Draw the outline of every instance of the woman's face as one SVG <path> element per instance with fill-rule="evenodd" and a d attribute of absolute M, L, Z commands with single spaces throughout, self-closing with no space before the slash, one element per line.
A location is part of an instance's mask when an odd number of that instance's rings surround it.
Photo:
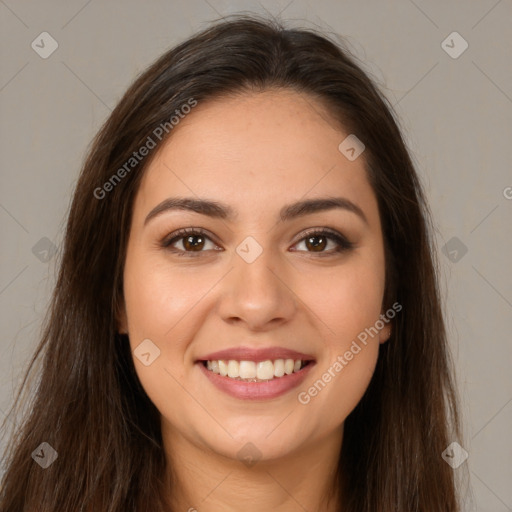
<path fill-rule="evenodd" d="M 380 319 L 385 281 L 383 238 L 376 199 L 368 181 L 361 156 L 340 144 L 347 137 L 314 99 L 292 91 L 282 90 L 251 94 L 199 104 L 176 127 L 146 171 L 136 197 L 124 271 L 124 307 L 119 319 L 121 332 L 128 332 L 137 374 L 147 394 L 161 413 L 163 439 L 233 458 L 274 459 L 303 450 L 332 437 L 341 439 L 344 421 L 362 397 L 374 372 L 380 344 L 387 338 L 388 330 Z M 189 208 L 154 209 L 169 199 L 190 199 Z M 193 212 L 191 201 L 215 203 Z M 327 199 L 340 201 L 337 207 L 310 202 Z M 257 382 L 240 381 L 239 372 L 244 376 L 260 376 Z M 184 227 L 201 233 L 175 234 Z M 302 371 L 294 360 L 310 361 Z"/>

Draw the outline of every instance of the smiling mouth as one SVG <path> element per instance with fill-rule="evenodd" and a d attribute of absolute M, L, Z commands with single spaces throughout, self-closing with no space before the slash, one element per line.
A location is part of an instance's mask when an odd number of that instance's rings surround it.
<path fill-rule="evenodd" d="M 207 370 L 219 375 L 236 381 L 249 382 L 267 382 L 280 379 L 285 376 L 301 372 L 306 367 L 313 363 L 313 360 L 289 359 L 281 359 L 258 361 L 259 362 L 244 360 L 217 360 L 199 361 Z"/>

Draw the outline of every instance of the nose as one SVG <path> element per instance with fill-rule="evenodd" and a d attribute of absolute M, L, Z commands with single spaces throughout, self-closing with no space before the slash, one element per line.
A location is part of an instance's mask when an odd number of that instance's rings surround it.
<path fill-rule="evenodd" d="M 230 272 L 222 282 L 223 287 L 219 309 L 219 313 L 226 322 L 233 324 L 245 324 L 248 329 L 254 331 L 262 331 L 290 321 L 296 311 L 298 299 L 293 290 L 291 267 L 284 262 L 276 262 L 276 256 L 271 250 L 265 249 L 257 259 L 249 263 L 237 254 L 234 255 L 233 262 L 235 268 Z"/>

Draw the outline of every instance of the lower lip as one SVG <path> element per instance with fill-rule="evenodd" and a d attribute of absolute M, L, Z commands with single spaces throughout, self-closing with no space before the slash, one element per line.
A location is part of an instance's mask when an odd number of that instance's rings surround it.
<path fill-rule="evenodd" d="M 283 395 L 301 384 L 315 364 L 311 362 L 300 371 L 292 374 L 281 377 L 276 377 L 272 380 L 264 382 L 245 382 L 222 376 L 206 368 L 202 362 L 198 362 L 199 367 L 205 375 L 218 389 L 235 398 L 243 400 L 263 400 L 275 398 Z"/>

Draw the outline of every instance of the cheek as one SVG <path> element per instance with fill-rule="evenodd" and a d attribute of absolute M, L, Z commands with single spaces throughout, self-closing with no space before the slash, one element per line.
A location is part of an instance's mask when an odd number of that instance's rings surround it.
<path fill-rule="evenodd" d="M 381 311 L 384 288 L 384 268 L 375 262 L 370 266 L 361 259 L 324 273 L 317 273 L 314 279 L 304 280 L 303 286 L 304 290 L 301 295 L 308 298 L 308 304 L 323 322 L 325 329 L 326 335 L 334 344 L 343 346 L 348 341 L 353 339 L 366 328 L 375 324 L 379 317 Z"/>
<path fill-rule="evenodd" d="M 314 423 L 315 416 L 324 418 L 326 428 L 334 428 L 346 419 L 362 398 L 374 373 L 379 351 L 379 342 L 374 327 L 380 316 L 384 289 L 384 263 L 377 251 L 366 258 L 353 259 L 349 264 L 340 267 L 326 275 L 317 274 L 314 285 L 309 287 L 309 305 L 321 320 L 318 324 L 322 331 L 325 344 L 325 350 L 314 378 L 309 380 L 301 389 L 303 393 L 299 400 L 311 413 L 305 421 Z"/>
<path fill-rule="evenodd" d="M 130 334 L 135 338 L 142 336 L 160 340 L 161 349 L 165 348 L 165 340 L 180 330 L 180 325 L 182 321 L 194 308 L 202 297 L 212 285 L 204 275 L 200 276 L 196 273 L 188 273 L 184 271 L 170 270 L 168 264 L 162 262 L 162 258 L 139 257 L 135 255 L 131 260 L 127 259 L 125 270 L 124 290 L 129 329 Z"/>
<path fill-rule="evenodd" d="M 170 271 L 169 266 L 147 255 L 132 253 L 126 260 L 124 279 L 124 291 L 130 344 L 136 372 L 142 386 L 152 402 L 165 417 L 172 417 L 174 409 L 185 410 L 187 406 L 187 397 L 180 384 L 185 376 L 184 362 L 189 339 L 200 324 L 197 320 L 197 308 L 200 299 L 211 286 L 204 279 L 200 282 L 183 272 Z M 137 356 L 137 348 L 146 338 L 156 345 L 158 356 L 147 367 Z"/>
<path fill-rule="evenodd" d="M 339 427 L 354 410 L 364 395 L 372 378 L 378 356 L 378 344 L 374 343 L 366 346 L 359 344 L 360 352 L 353 354 L 351 361 L 346 358 L 346 351 L 340 351 L 335 358 L 322 368 L 320 376 L 310 383 L 308 388 L 301 390 L 302 394 L 298 397 L 300 405 L 308 412 L 304 416 L 304 429 L 314 429 L 319 417 L 321 419 L 322 429 L 327 432 Z"/>

